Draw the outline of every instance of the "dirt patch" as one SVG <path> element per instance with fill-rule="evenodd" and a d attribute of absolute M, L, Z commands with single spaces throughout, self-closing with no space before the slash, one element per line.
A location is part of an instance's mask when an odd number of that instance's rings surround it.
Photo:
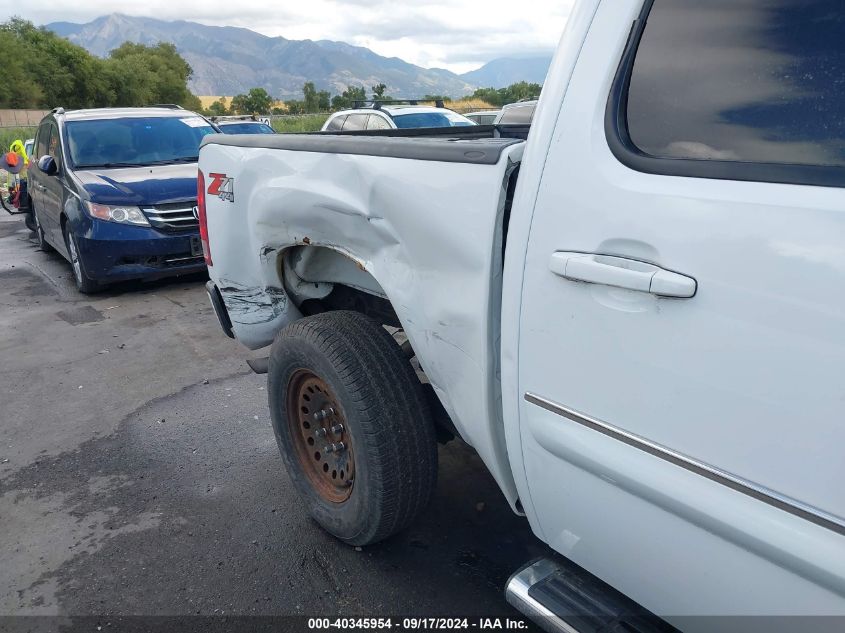
<path fill-rule="evenodd" d="M 104 317 L 102 313 L 91 306 L 83 306 L 81 307 L 60 311 L 56 313 L 59 318 L 74 326 L 82 324 L 103 321 Z"/>
<path fill-rule="evenodd" d="M 35 297 L 52 296 L 58 294 L 55 288 L 48 282 L 38 275 L 24 268 L 16 268 L 0 272 L 0 284 L 9 292 L 11 296 L 22 297 Z"/>

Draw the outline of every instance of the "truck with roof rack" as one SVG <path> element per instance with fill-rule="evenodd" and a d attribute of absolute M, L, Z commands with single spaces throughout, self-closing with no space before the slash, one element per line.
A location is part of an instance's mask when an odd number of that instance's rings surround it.
<path fill-rule="evenodd" d="M 411 525 L 437 491 L 437 435 L 456 433 L 476 450 L 509 503 L 554 552 L 518 571 L 507 584 L 507 599 L 549 631 L 740 631 L 835 630 L 845 615 L 845 388 L 845 188 L 845 119 L 831 74 L 845 55 L 840 2 L 699 2 L 695 0 L 579 0 L 569 20 L 527 134 L 496 126 L 253 137 L 208 137 L 200 151 L 199 212 L 212 302 L 224 331 L 251 349 L 269 348 L 267 380 L 272 427 L 287 470 L 310 515 L 334 536 L 356 547 L 375 543 Z"/>

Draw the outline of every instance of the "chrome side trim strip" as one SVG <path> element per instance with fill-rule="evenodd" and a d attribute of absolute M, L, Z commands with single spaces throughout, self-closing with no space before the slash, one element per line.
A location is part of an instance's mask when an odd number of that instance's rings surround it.
<path fill-rule="evenodd" d="M 604 435 L 727 487 L 733 490 L 839 534 L 845 536 L 845 520 L 764 487 L 704 463 L 638 436 L 526 391 L 524 397 L 526 401 Z"/>

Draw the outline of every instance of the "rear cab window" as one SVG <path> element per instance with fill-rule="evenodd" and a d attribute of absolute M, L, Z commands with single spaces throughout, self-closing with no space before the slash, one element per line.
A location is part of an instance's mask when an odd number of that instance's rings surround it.
<path fill-rule="evenodd" d="M 809 3 L 802 0 L 709 0 L 655 0 L 646 3 L 638 35 L 616 80 L 616 113 L 607 113 L 624 148 L 630 153 L 628 165 L 654 173 L 845 186 L 845 102 L 842 98 L 845 73 L 845 16 L 841 0 L 818 0 Z"/>

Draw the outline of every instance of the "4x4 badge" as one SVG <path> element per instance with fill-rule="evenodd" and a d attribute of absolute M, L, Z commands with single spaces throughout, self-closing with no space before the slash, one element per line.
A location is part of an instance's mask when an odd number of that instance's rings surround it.
<path fill-rule="evenodd" d="M 210 173 L 208 178 L 212 179 L 208 189 L 208 195 L 216 196 L 225 201 L 234 202 L 234 178 L 227 177 L 227 174 L 214 173 Z"/>

